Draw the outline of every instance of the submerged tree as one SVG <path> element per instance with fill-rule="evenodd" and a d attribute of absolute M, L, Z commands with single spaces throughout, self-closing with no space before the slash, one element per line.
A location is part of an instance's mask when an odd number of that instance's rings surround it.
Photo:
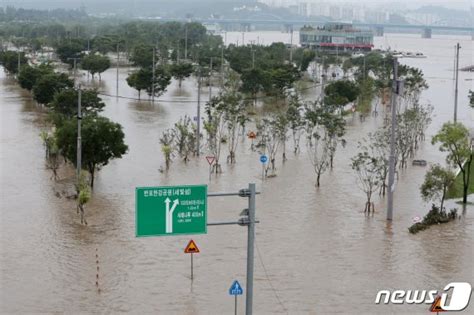
<path fill-rule="evenodd" d="M 77 187 L 78 193 L 78 199 L 77 212 L 80 214 L 81 218 L 81 224 L 83 224 L 87 225 L 87 222 L 85 218 L 85 211 L 84 207 L 86 203 L 90 200 L 91 196 L 91 188 L 89 185 L 87 178 L 87 174 L 83 171 L 81 171 L 79 178 L 78 189 Z"/>
<path fill-rule="evenodd" d="M 372 201 L 372 196 L 374 192 L 378 189 L 382 183 L 381 177 L 380 176 L 381 160 L 369 155 L 368 152 L 359 152 L 356 156 L 352 158 L 352 169 L 356 171 L 358 182 L 360 188 L 366 195 L 367 200 L 366 201 L 364 212 L 370 214 L 370 212 L 374 213 L 375 209 L 374 203 Z"/>
<path fill-rule="evenodd" d="M 289 128 L 291 131 L 293 142 L 294 154 L 297 154 L 300 150 L 300 143 L 301 137 L 304 132 L 304 128 L 305 124 L 302 112 L 303 108 L 298 96 L 299 95 L 293 95 L 289 97 L 289 102 L 288 107 L 286 113 L 286 118 L 289 124 Z"/>
<path fill-rule="evenodd" d="M 442 152 L 447 152 L 446 160 L 449 165 L 459 168 L 462 175 L 463 185 L 463 203 L 467 204 L 467 198 L 470 182 L 471 167 L 474 154 L 474 147 L 470 139 L 469 131 L 462 123 L 453 123 L 449 122 L 444 124 L 439 132 L 432 138 L 432 144 L 440 144 L 439 150 Z"/>
<path fill-rule="evenodd" d="M 168 170 L 170 166 L 171 160 L 171 156 L 173 151 L 174 135 L 174 131 L 170 129 L 168 129 L 162 133 L 162 135 L 159 140 L 161 145 L 161 148 L 165 158 L 166 170 Z"/>
<path fill-rule="evenodd" d="M 100 168 L 106 165 L 113 159 L 120 158 L 128 151 L 128 147 L 124 142 L 124 135 L 121 125 L 101 116 L 91 115 L 83 118 L 82 123 L 82 166 L 88 170 L 91 178 L 90 186 L 93 188 L 95 171 Z M 66 121 L 56 132 L 58 146 L 65 157 L 74 164 L 76 163 L 77 141 L 77 123 L 75 119 L 71 119 Z"/>
<path fill-rule="evenodd" d="M 180 118 L 180 120 L 174 125 L 173 132 L 173 136 L 176 150 L 183 159 L 186 163 L 189 159 L 189 155 L 195 152 L 196 132 L 194 125 L 192 122 L 190 117 L 186 115 L 186 116 Z"/>
<path fill-rule="evenodd" d="M 94 79 L 94 76 L 97 72 L 99 75 L 99 80 L 101 80 L 101 73 L 106 71 L 106 70 L 110 68 L 110 59 L 106 56 L 105 56 L 98 54 L 90 54 L 86 56 L 81 60 L 81 67 L 92 75 L 92 79 Z"/>
<path fill-rule="evenodd" d="M 269 118 L 264 118 L 256 122 L 257 132 L 257 139 L 258 141 L 255 147 L 259 149 L 261 154 L 268 154 L 269 164 L 268 162 L 265 168 L 265 177 L 270 176 L 276 176 L 276 155 L 281 144 L 281 139 L 280 132 L 277 130 L 280 128 L 278 120 L 276 116 L 273 116 Z M 271 169 L 271 173 L 269 176 L 268 173 Z"/>
<path fill-rule="evenodd" d="M 425 201 L 439 201 L 440 203 L 439 209 L 443 212 L 444 206 L 443 208 L 444 202 L 448 188 L 454 183 L 455 179 L 455 175 L 452 171 L 437 164 L 432 166 L 425 176 L 425 179 L 420 189 L 422 196 Z"/>
<path fill-rule="evenodd" d="M 226 134 L 226 129 L 225 112 L 222 107 L 222 103 L 219 97 L 213 97 L 211 101 L 207 103 L 205 109 L 206 113 L 206 117 L 204 123 L 204 129 L 206 130 L 208 137 L 207 145 L 210 152 L 215 158 L 215 162 L 212 167 L 212 172 L 218 173 L 222 173 L 222 168 L 220 162 L 219 164 L 220 159 L 222 144 L 227 141 Z"/>

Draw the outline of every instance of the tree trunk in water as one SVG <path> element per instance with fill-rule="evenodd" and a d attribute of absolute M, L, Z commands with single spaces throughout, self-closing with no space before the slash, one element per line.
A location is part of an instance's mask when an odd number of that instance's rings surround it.
<path fill-rule="evenodd" d="M 138 95 L 139 101 L 141 99 L 140 95 L 141 93 L 140 89 L 139 91 L 138 89 Z"/>
<path fill-rule="evenodd" d="M 320 187 L 320 175 L 322 174 L 318 173 L 317 176 L 317 181 L 316 186 L 319 187 Z"/>
<path fill-rule="evenodd" d="M 333 169 L 333 163 L 334 155 L 331 154 L 330 157 L 330 169 Z"/>
<path fill-rule="evenodd" d="M 95 164 L 94 166 L 90 166 L 89 168 L 89 172 L 91 176 L 91 182 L 90 180 L 91 190 L 92 190 L 94 186 L 94 180 Z"/>
<path fill-rule="evenodd" d="M 181 78 L 177 81 L 179 81 L 179 88 L 183 87 L 182 86 L 182 79 Z"/>

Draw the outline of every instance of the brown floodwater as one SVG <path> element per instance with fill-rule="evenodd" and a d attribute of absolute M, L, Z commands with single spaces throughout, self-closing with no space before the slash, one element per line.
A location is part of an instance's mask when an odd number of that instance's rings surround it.
<path fill-rule="evenodd" d="M 33 102 L 29 94 L 19 88 L 13 80 L 0 71 L 0 108 L 1 124 L 0 147 L 0 314 L 46 313 L 233 314 L 234 300 L 228 294 L 228 289 L 235 278 L 245 286 L 246 258 L 246 229 L 238 226 L 209 227 L 207 235 L 192 236 L 202 252 L 195 256 L 195 280 L 190 282 L 189 257 L 182 252 L 190 236 L 135 238 L 134 187 L 187 184 L 208 184 L 208 167 L 204 155 L 185 164 L 176 157 L 167 173 L 159 172 L 165 163 L 158 140 L 162 132 L 184 115 L 195 116 L 196 83 L 189 78 L 180 90 L 175 81 L 155 104 L 122 98 L 103 97 L 107 105 L 103 114 L 123 126 L 130 152 L 121 159 L 113 161 L 98 172 L 92 199 L 85 209 L 89 226 L 81 225 L 73 201 L 62 197 L 61 192 L 74 173 L 69 165 L 61 169 L 59 182 L 51 181 L 51 171 L 46 169 L 43 144 L 38 134 L 47 127 L 44 110 Z M 258 154 L 249 150 L 250 142 L 246 139 L 239 144 L 236 165 L 223 165 L 223 174 L 213 176 L 208 188 L 210 192 L 236 191 L 254 181 L 262 194 L 257 197 L 257 224 L 254 295 L 254 314 L 288 313 L 293 314 L 426 314 L 430 305 L 374 305 L 376 293 L 382 289 L 441 289 L 451 281 L 473 282 L 474 206 L 458 207 L 462 217 L 458 220 L 412 235 L 407 230 L 415 216 L 423 216 L 429 206 L 420 199 L 419 188 L 427 168 L 410 166 L 400 173 L 400 179 L 396 188 L 394 221 L 388 225 L 385 219 L 385 199 L 376 197 L 376 214 L 369 217 L 363 215 L 364 195 L 357 187 L 349 158 L 356 153 L 357 141 L 382 124 L 383 113 L 377 118 L 369 117 L 364 123 L 355 118 L 348 121 L 346 147 L 337 151 L 334 169 L 322 176 L 320 189 L 315 188 L 315 176 L 305 151 L 296 156 L 288 152 L 289 160 L 283 164 L 277 159 L 277 177 L 261 181 L 261 167 Z M 433 122 L 427 133 L 427 139 L 416 156 L 431 163 L 444 161 L 444 157 L 429 141 L 444 121 L 452 120 L 453 88 L 452 75 L 454 44 L 461 41 L 461 66 L 473 64 L 473 42 L 467 37 L 436 36 L 432 40 L 413 35 L 390 34 L 383 38 L 376 38 L 376 47 L 390 45 L 393 49 L 424 52 L 428 59 L 404 59 L 400 62 L 422 68 L 430 86 L 421 98 L 435 107 Z M 247 201 L 237 197 L 210 198 L 208 216 L 210 222 L 236 220 Z M 467 92 L 472 86 L 472 74 L 463 72 L 460 76 L 459 120 L 473 129 L 474 114 L 467 104 Z M 115 94 L 115 68 L 102 75 L 100 89 L 108 94 Z M 119 80 L 119 95 L 134 98 L 138 95 L 124 82 L 129 69 L 121 68 Z M 246 33 L 246 39 L 287 40 L 288 34 L 275 33 Z M 243 313 L 245 300 L 244 296 L 238 299 L 239 313 Z M 95 285 L 98 265 L 100 294 Z M 240 33 L 228 34 L 228 41 L 239 37 Z M 315 95 L 311 89 L 305 97 L 310 100 Z M 208 99 L 207 87 L 202 97 Z M 291 151 L 291 140 L 286 147 Z"/>

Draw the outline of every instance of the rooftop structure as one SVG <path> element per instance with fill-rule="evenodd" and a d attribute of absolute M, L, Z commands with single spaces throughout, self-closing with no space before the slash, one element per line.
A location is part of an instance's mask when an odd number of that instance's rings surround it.
<path fill-rule="evenodd" d="M 303 47 L 314 48 L 332 49 L 355 50 L 371 50 L 373 47 L 373 35 L 372 31 L 366 30 L 356 29 L 349 23 L 332 22 L 326 24 L 322 27 L 318 27 L 304 26 L 300 31 L 300 42 Z"/>

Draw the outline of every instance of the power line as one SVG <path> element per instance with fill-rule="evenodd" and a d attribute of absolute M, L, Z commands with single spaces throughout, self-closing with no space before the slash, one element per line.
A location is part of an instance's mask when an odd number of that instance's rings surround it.
<path fill-rule="evenodd" d="M 98 95 L 109 97 L 113 97 L 122 99 L 126 99 L 140 101 L 146 101 L 146 100 L 133 97 L 129 97 L 125 96 L 109 94 L 105 92 L 98 91 Z M 198 103 L 198 100 L 176 100 L 164 99 L 160 99 L 156 101 L 158 102 L 165 103 L 194 103 L 194 104 Z M 261 96 L 254 98 L 249 97 L 241 99 L 244 101 L 250 101 L 256 99 L 262 99 L 271 98 L 277 95 L 263 95 L 265 96 Z M 323 85 L 321 84 L 316 84 L 311 86 L 303 88 L 298 91 L 303 91 L 312 89 Z"/>
<path fill-rule="evenodd" d="M 260 250 L 259 249 L 258 244 L 256 241 L 255 243 L 258 255 L 258 257 L 263 269 L 268 282 L 278 302 L 284 311 L 285 313 L 289 314 L 287 309 L 283 304 L 272 283 L 268 275 L 267 269 L 266 268 L 264 264 L 262 259 Z"/>

